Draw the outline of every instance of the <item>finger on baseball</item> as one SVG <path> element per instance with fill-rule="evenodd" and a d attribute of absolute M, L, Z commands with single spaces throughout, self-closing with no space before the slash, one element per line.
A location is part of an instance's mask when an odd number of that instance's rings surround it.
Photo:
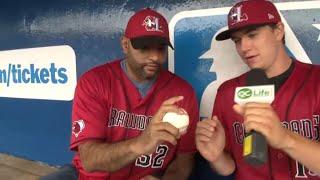
<path fill-rule="evenodd" d="M 184 115 L 184 114 L 188 115 L 187 111 L 185 109 L 181 108 L 179 108 L 179 110 L 178 114 Z"/>
<path fill-rule="evenodd" d="M 175 105 L 164 105 L 166 106 L 161 106 L 159 110 L 157 112 L 153 117 L 153 120 L 151 121 L 156 122 L 162 122 L 163 116 L 166 114 L 164 113 L 171 112 L 180 113 L 180 112 L 179 108 Z"/>
<path fill-rule="evenodd" d="M 172 97 L 166 100 L 161 104 L 163 105 L 171 105 L 179 101 L 183 100 L 184 97 L 182 96 L 176 96 Z"/>
<path fill-rule="evenodd" d="M 174 145 L 178 144 L 177 143 L 177 139 L 171 134 L 165 131 L 161 131 L 160 133 L 159 131 L 158 137 L 160 141 L 165 141 L 170 143 Z"/>
<path fill-rule="evenodd" d="M 178 106 L 174 105 L 164 105 L 166 106 L 161 106 L 160 110 L 162 114 L 163 113 L 164 114 L 168 112 L 174 112 L 178 114 L 181 114 L 182 112 L 180 108 Z"/>
<path fill-rule="evenodd" d="M 172 125 L 171 123 L 167 122 L 162 122 L 158 124 L 157 124 L 154 129 L 158 131 L 166 131 L 177 138 L 179 138 L 180 134 L 179 133 L 179 129 Z"/>

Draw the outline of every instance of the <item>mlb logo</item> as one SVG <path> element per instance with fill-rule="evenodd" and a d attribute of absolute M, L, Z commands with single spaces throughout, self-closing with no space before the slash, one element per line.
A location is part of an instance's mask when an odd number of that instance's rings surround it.
<path fill-rule="evenodd" d="M 214 40 L 216 35 L 227 28 L 227 15 L 231 7 L 208 9 L 181 12 L 175 15 L 171 20 L 169 25 L 170 31 L 170 37 L 175 50 L 169 49 L 168 63 L 170 71 L 180 76 L 189 82 L 195 88 L 200 106 L 200 117 L 210 117 L 217 89 L 222 82 L 237 76 L 247 71 L 248 67 L 241 60 L 235 49 L 234 44 L 231 40 L 219 41 Z M 280 12 L 281 18 L 285 26 L 285 40 L 288 53 L 293 57 L 301 61 L 308 63 L 320 64 L 320 1 L 303 1 L 295 2 L 277 3 L 275 4 Z M 237 16 L 238 20 L 242 18 Z"/>

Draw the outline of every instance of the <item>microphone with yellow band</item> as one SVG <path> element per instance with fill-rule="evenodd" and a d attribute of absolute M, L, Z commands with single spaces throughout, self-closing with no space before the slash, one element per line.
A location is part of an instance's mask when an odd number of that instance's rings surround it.
<path fill-rule="evenodd" d="M 274 99 L 275 91 L 274 85 L 269 83 L 268 79 L 264 71 L 260 69 L 252 69 L 247 75 L 247 83 L 246 81 L 247 86 L 239 87 L 236 88 L 234 99 L 236 103 L 242 105 L 249 102 L 271 103 Z M 268 156 L 268 150 L 267 143 L 265 137 L 261 134 L 255 131 L 250 132 L 245 134 L 243 145 L 243 156 L 246 162 L 254 166 L 262 165 L 267 162 Z"/>

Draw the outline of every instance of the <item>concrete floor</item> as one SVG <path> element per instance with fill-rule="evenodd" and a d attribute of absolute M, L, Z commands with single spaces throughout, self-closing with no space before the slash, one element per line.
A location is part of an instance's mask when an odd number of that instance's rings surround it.
<path fill-rule="evenodd" d="M 0 154 L 0 179 L 3 180 L 34 180 L 39 179 L 40 176 L 46 175 L 53 172 L 57 170 L 57 168 L 55 167 L 51 167 L 47 165 L 40 162 L 37 162 L 24 159 L 1 153 Z"/>

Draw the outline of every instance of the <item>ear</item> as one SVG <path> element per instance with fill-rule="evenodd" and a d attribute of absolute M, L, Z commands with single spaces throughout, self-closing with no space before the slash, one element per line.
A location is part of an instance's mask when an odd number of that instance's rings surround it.
<path fill-rule="evenodd" d="M 120 41 L 122 49 L 125 55 L 126 54 L 127 54 L 129 46 L 130 41 L 127 37 L 123 36 Z"/>
<path fill-rule="evenodd" d="M 274 28 L 275 32 L 275 33 L 277 40 L 282 41 L 282 40 L 284 37 L 285 33 L 284 24 L 282 22 L 278 22 L 275 29 Z"/>

